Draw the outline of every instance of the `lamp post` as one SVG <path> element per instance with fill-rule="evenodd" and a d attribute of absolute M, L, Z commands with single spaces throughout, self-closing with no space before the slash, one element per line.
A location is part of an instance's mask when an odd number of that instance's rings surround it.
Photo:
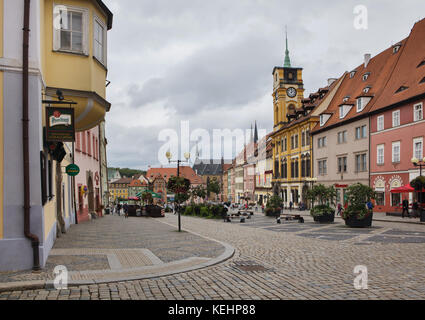
<path fill-rule="evenodd" d="M 411 161 L 415 167 L 418 166 L 419 166 L 420 171 L 419 175 L 422 176 L 422 169 L 423 165 L 425 168 L 425 157 L 421 160 L 417 159 L 419 158 L 413 157 L 411 160 Z"/>
<path fill-rule="evenodd" d="M 173 163 L 171 162 L 177 163 L 177 177 L 179 177 L 179 171 L 180 163 L 184 163 L 189 162 L 190 157 L 190 153 L 186 152 L 184 155 L 184 156 L 186 160 L 179 160 L 181 159 L 175 160 L 171 160 L 172 156 L 171 152 L 167 152 L 166 154 L 167 160 L 168 158 L 169 163 Z M 181 232 L 181 216 L 180 212 L 176 206 L 176 197 L 178 193 L 178 190 L 176 190 L 176 194 L 174 198 L 175 209 L 177 209 L 178 217 L 178 231 Z"/>
<path fill-rule="evenodd" d="M 422 169 L 423 165 L 425 168 L 425 157 L 421 160 L 415 157 L 414 156 L 411 160 L 412 164 L 416 167 L 419 167 L 419 176 L 422 176 Z M 423 202 L 423 198 L 422 193 L 418 192 L 418 200 L 421 204 Z"/>

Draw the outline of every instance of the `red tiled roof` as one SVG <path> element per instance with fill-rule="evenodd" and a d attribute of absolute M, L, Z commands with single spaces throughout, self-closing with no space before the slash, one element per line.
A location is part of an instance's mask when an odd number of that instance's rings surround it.
<path fill-rule="evenodd" d="M 425 19 L 423 19 L 414 25 L 409 36 L 405 42 L 404 40 L 398 53 L 400 57 L 388 82 L 383 92 L 377 100 L 376 104 L 370 109 L 373 111 L 392 105 L 410 98 L 425 93 L 425 84 L 420 82 L 425 76 L 425 65 L 418 67 L 422 61 L 425 61 Z M 402 86 L 408 87 L 407 89 L 397 93 L 395 92 Z"/>
<path fill-rule="evenodd" d="M 147 172 L 146 176 L 149 180 L 155 177 L 159 174 L 160 175 L 168 182 L 168 181 L 171 176 L 177 176 L 177 168 L 150 168 Z M 188 166 L 180 166 L 179 174 L 180 176 L 190 180 L 191 184 L 202 184 L 202 178 L 198 176 L 192 168 Z"/>
<path fill-rule="evenodd" d="M 355 73 L 353 77 L 349 77 L 351 72 L 346 72 L 343 80 L 327 109 L 322 113 L 332 114 L 326 123 L 322 127 L 318 123 L 312 131 L 313 132 L 320 131 L 333 125 L 362 116 L 368 113 L 374 105 L 381 94 L 387 82 L 391 75 L 395 65 L 397 62 L 401 52 L 393 53 L 393 48 L 390 47 L 369 60 L 366 68 L 363 63 L 353 70 Z M 356 111 L 356 98 L 362 96 L 373 97 L 360 113 Z M 343 119 L 339 119 L 339 106 L 343 104 L 346 105 L 354 105 Z M 366 95 L 363 91 L 365 87 L 370 87 L 369 91 Z M 369 73 L 367 80 L 363 80 L 364 73 Z M 343 102 L 345 97 L 350 97 L 347 101 Z M 407 41 L 403 40 L 402 45 Z"/>
<path fill-rule="evenodd" d="M 116 181 L 110 183 L 112 184 L 130 184 L 132 182 L 132 178 L 122 178 Z"/>
<path fill-rule="evenodd" d="M 145 186 L 147 185 L 145 181 L 143 181 L 143 182 L 137 179 L 134 179 L 129 185 L 129 187 L 138 187 Z"/>

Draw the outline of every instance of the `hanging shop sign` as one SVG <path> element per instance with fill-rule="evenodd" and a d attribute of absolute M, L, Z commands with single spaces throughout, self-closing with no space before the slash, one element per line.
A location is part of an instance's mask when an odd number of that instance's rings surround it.
<path fill-rule="evenodd" d="M 74 113 L 74 108 L 46 107 L 46 140 L 49 141 L 74 142 L 75 140 Z"/>
<path fill-rule="evenodd" d="M 80 172 L 80 168 L 75 164 L 71 164 L 66 167 L 66 173 L 70 176 L 77 176 Z"/>

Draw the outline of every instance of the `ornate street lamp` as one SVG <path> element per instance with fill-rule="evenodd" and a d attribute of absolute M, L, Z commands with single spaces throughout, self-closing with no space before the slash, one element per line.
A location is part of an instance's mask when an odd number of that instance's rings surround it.
<path fill-rule="evenodd" d="M 170 163 L 175 162 L 173 163 L 177 163 L 177 177 L 179 177 L 179 171 L 180 163 L 188 163 L 190 158 L 190 153 L 188 152 L 185 153 L 184 156 L 186 160 L 179 160 L 181 159 L 175 160 L 171 160 L 172 156 L 171 152 L 167 151 L 169 152 L 166 152 L 166 156 L 169 162 Z M 175 209 L 178 211 L 178 231 L 181 232 L 181 217 L 180 210 L 177 209 L 179 208 L 176 208 L 176 196 L 178 194 L 178 190 L 176 193 L 177 193 L 174 198 Z"/>
<path fill-rule="evenodd" d="M 418 175 L 422 176 L 422 169 L 423 165 L 425 168 L 425 157 L 421 160 L 417 159 L 419 158 L 413 157 L 411 160 L 412 164 L 416 167 L 417 166 L 419 166 L 420 170 L 420 174 Z"/>

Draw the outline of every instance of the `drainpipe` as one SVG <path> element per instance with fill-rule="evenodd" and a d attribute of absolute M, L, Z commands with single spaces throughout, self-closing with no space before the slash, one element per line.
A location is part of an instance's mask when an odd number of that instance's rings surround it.
<path fill-rule="evenodd" d="M 31 240 L 33 251 L 33 270 L 35 271 L 40 270 L 39 255 L 39 241 L 38 237 L 30 232 L 30 187 L 29 152 L 29 73 L 29 36 L 30 28 L 29 30 L 30 14 L 30 0 L 24 0 L 24 15 L 23 38 L 23 114 L 22 118 L 23 124 L 23 141 L 24 189 L 24 231 L 25 237 Z"/>

